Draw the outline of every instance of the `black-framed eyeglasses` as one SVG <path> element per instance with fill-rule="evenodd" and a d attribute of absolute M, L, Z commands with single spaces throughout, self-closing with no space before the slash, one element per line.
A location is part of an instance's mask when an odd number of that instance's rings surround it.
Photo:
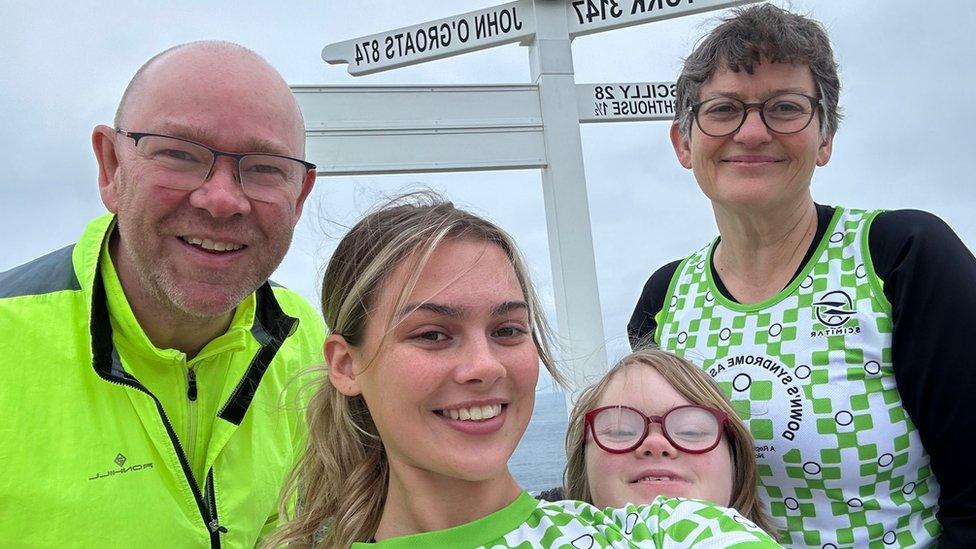
<path fill-rule="evenodd" d="M 627 406 L 617 405 L 597 408 L 586 413 L 584 421 L 597 445 L 606 452 L 620 454 L 632 451 L 639 447 L 648 436 L 650 423 L 659 423 L 662 427 L 662 433 L 672 446 L 685 453 L 698 454 L 709 452 L 719 444 L 723 432 L 729 421 L 728 415 L 723 411 L 699 405 L 683 405 L 671 409 L 661 416 L 647 416 L 637 409 Z"/>
<path fill-rule="evenodd" d="M 244 193 L 249 198 L 264 202 L 276 202 L 286 199 L 295 200 L 300 193 L 302 185 L 308 171 L 316 169 L 316 165 L 302 160 L 281 155 L 265 153 L 235 153 L 218 150 L 190 140 L 161 134 L 128 131 L 116 127 L 116 133 L 132 139 L 142 160 L 167 173 L 158 183 L 162 186 L 179 190 L 192 191 L 202 186 L 213 174 L 218 156 L 227 156 L 237 161 L 238 177 Z"/>
<path fill-rule="evenodd" d="M 703 133 L 712 137 L 723 137 L 733 134 L 739 130 L 744 123 L 751 108 L 758 110 L 761 120 L 770 131 L 779 134 L 793 134 L 802 131 L 810 124 L 817 109 L 822 107 L 822 99 L 798 93 L 782 93 L 756 103 L 747 103 L 731 97 L 714 97 L 690 106 L 689 110 L 693 115 L 699 128 Z"/>

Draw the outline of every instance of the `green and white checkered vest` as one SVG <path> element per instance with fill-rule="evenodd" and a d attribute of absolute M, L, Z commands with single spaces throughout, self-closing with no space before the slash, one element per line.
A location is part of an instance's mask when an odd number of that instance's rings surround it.
<path fill-rule="evenodd" d="M 775 520 L 789 532 L 780 541 L 786 545 L 830 548 L 855 547 L 923 546 L 935 542 L 941 529 L 935 517 L 939 489 L 916 429 L 904 410 L 896 387 L 891 357 L 892 312 L 868 253 L 868 227 L 877 213 L 837 208 L 826 233 L 807 265 L 786 289 L 762 303 L 747 305 L 731 302 L 716 290 L 710 266 L 713 245 L 709 244 L 679 264 L 658 319 L 657 339 L 663 347 L 700 365 L 721 387 L 754 436 L 762 496 Z"/>

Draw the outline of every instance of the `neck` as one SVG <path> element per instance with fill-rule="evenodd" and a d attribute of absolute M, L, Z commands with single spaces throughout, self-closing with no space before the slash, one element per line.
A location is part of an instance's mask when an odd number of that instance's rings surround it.
<path fill-rule="evenodd" d="M 188 359 L 195 357 L 207 343 L 226 332 L 233 318 L 234 310 L 215 317 L 194 316 L 178 310 L 171 305 L 164 305 L 160 299 L 146 290 L 137 272 L 132 269 L 126 261 L 120 261 L 119 239 L 116 232 L 109 244 L 109 253 L 129 305 L 138 323 L 150 341 L 159 349 L 176 349 L 186 354 Z"/>
<path fill-rule="evenodd" d="M 497 478 L 484 481 L 465 481 L 417 469 L 401 463 L 391 465 L 388 493 L 375 538 L 379 540 L 405 535 L 443 530 L 477 520 L 497 511 L 513 502 L 522 491 L 507 469 Z"/>
<path fill-rule="evenodd" d="M 751 209 L 745 210 L 713 206 L 721 238 L 713 257 L 714 265 L 726 287 L 736 299 L 743 303 L 756 303 L 772 297 L 787 285 L 796 271 L 814 237 L 817 227 L 817 217 L 816 206 L 808 195 L 796 203 L 760 211 Z"/>

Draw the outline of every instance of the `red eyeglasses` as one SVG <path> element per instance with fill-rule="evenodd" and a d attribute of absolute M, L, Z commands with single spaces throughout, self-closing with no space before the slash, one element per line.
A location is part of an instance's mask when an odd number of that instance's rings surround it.
<path fill-rule="evenodd" d="M 661 416 L 647 416 L 637 409 L 626 406 L 619 405 L 600 407 L 585 413 L 585 421 L 596 444 L 605 451 L 618 454 L 632 451 L 640 446 L 648 436 L 650 423 L 661 423 L 663 436 L 677 449 L 685 453 L 698 454 L 709 452 L 716 447 L 729 420 L 728 415 L 724 411 L 697 405 L 684 405 L 673 408 Z"/>

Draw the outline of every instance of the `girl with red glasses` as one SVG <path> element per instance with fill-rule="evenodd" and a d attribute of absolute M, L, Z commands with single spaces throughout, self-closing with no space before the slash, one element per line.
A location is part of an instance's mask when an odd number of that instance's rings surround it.
<path fill-rule="evenodd" d="M 769 533 L 776 532 L 758 499 L 756 460 L 753 439 L 726 399 L 705 373 L 688 361 L 658 349 L 646 349 L 633 352 L 617 363 L 601 380 L 584 391 L 571 412 L 566 442 L 568 456 L 565 477 L 565 497 L 589 502 L 600 508 L 648 503 L 660 496 L 702 499 L 733 508 Z"/>

